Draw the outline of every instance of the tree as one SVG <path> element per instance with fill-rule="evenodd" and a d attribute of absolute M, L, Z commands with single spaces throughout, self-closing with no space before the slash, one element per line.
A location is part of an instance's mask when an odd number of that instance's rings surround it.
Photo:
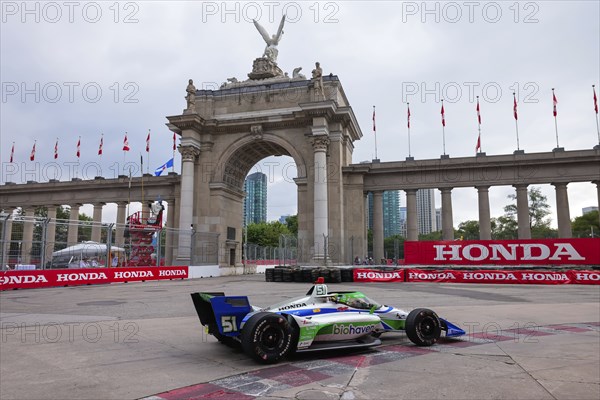
<path fill-rule="evenodd" d="M 465 240 L 479 240 L 479 222 L 474 220 L 469 220 L 467 221 L 461 222 L 458 226 L 455 237 L 459 237 Z"/>
<path fill-rule="evenodd" d="M 547 197 L 542 194 L 540 187 L 531 187 L 528 191 L 528 202 L 529 224 L 531 231 L 532 238 L 549 238 L 557 236 L 557 231 L 550 227 L 551 219 L 547 218 L 550 213 L 550 207 L 547 201 Z M 516 238 L 518 229 L 517 215 L 518 211 L 516 203 L 516 194 L 511 194 L 507 197 L 514 202 L 504 207 L 505 214 L 497 219 L 498 225 L 495 230 L 495 239 L 509 239 Z"/>
<path fill-rule="evenodd" d="M 436 231 L 426 234 L 419 234 L 418 239 L 420 241 L 438 241 L 442 240 L 442 231 Z"/>
<path fill-rule="evenodd" d="M 580 216 L 575 218 L 572 222 L 572 229 L 573 237 L 600 237 L 599 211 L 592 211 Z"/>
<path fill-rule="evenodd" d="M 384 239 L 384 253 L 387 258 L 393 258 L 395 253 L 395 243 L 398 242 L 398 252 L 397 259 L 404 259 L 404 246 L 405 238 L 400 235 L 394 235 L 388 237 Z"/>
<path fill-rule="evenodd" d="M 285 223 L 289 232 L 295 236 L 297 236 L 298 232 L 298 216 L 297 214 L 292 216 L 288 216 L 285 221 Z"/>
<path fill-rule="evenodd" d="M 290 232 L 286 226 L 278 221 L 272 222 L 265 222 L 249 224 L 247 227 L 248 243 L 256 244 L 260 246 L 269 247 L 275 247 L 279 246 L 279 239 L 281 234 L 290 234 Z"/>

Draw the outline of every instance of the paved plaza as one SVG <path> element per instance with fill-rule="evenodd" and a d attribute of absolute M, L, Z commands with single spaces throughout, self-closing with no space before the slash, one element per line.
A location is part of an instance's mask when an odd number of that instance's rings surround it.
<path fill-rule="evenodd" d="M 382 302 L 408 310 L 418 307 L 428 307 L 464 328 L 469 335 L 459 339 L 447 340 L 431 348 L 417 348 L 402 334 L 383 335 L 383 346 L 368 351 L 315 353 L 298 356 L 274 366 L 258 365 L 240 352 L 233 351 L 205 334 L 197 318 L 189 293 L 202 290 L 223 291 L 227 294 L 247 294 L 254 305 L 262 306 L 304 294 L 309 286 L 298 283 L 265 283 L 262 274 L 191 280 L 9 291 L 0 293 L 0 399 L 191 399 L 212 398 L 235 399 L 267 398 L 272 399 L 434 399 L 595 399 L 600 398 L 600 286 L 576 285 L 536 285 L 418 284 L 414 283 L 330 284 L 337 289 L 357 289 Z"/>

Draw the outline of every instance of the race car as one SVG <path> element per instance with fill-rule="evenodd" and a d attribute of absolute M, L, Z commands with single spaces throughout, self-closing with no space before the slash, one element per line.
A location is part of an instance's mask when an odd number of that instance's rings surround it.
<path fill-rule="evenodd" d="M 202 325 L 221 342 L 232 347 L 241 347 L 247 355 L 264 364 L 275 363 L 294 353 L 324 350 L 370 347 L 380 345 L 379 335 L 388 332 L 404 332 L 416 346 L 430 346 L 436 343 L 444 331 L 445 337 L 457 337 L 465 334 L 464 330 L 437 315 L 433 310 L 418 307 L 409 313 L 397 308 L 380 304 L 358 291 L 338 291 L 330 293 L 320 277 L 305 296 L 263 308 L 251 306 L 247 296 L 226 296 L 222 293 L 209 292 L 191 293 L 192 299 Z"/>

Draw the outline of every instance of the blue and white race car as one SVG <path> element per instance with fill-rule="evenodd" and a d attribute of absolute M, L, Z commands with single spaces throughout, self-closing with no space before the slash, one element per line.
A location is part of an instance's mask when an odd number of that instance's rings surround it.
<path fill-rule="evenodd" d="M 454 337 L 464 335 L 465 331 L 446 320 L 438 317 L 434 311 L 424 308 L 417 308 L 409 313 L 397 308 L 380 304 L 357 291 L 342 291 L 330 292 L 320 277 L 317 282 L 305 296 L 264 308 L 252 307 L 247 296 L 226 296 L 222 293 L 207 292 L 191 294 L 194 304 L 202 325 L 221 342 L 231 346 L 241 347 L 247 355 L 262 363 L 274 363 L 295 352 L 368 347 L 380 345 L 379 335 L 386 332 L 405 332 L 410 340 L 418 346 L 430 346 L 436 343 L 444 331 L 445 337 Z"/>

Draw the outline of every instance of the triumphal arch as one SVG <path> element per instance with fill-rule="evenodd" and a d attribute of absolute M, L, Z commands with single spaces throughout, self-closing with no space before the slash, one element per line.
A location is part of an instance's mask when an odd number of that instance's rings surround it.
<path fill-rule="evenodd" d="M 362 134 L 339 79 L 333 75 L 324 75 L 318 62 L 307 80 L 297 67 L 292 74 L 284 73 L 277 63 L 277 44 L 282 33 L 283 19 L 278 34 L 270 38 L 264 35 L 267 46 L 263 55 L 255 60 L 246 80 L 231 78 L 217 90 L 197 90 L 191 79 L 187 88 L 187 107 L 181 115 L 167 117 L 169 129 L 181 136 L 182 171 L 179 205 L 175 218 L 179 229 L 218 233 L 220 238 L 219 261 L 220 266 L 241 265 L 244 187 L 245 177 L 256 163 L 266 157 L 283 155 L 291 157 L 296 165 L 298 176 L 294 178 L 297 188 L 299 263 L 336 263 L 344 261 L 344 219 L 346 202 L 342 178 L 342 168 L 351 164 L 354 141 L 359 140 Z M 190 257 L 190 237 L 180 236 L 176 259 L 184 264 Z M 363 201 L 362 187 L 355 201 Z"/>

